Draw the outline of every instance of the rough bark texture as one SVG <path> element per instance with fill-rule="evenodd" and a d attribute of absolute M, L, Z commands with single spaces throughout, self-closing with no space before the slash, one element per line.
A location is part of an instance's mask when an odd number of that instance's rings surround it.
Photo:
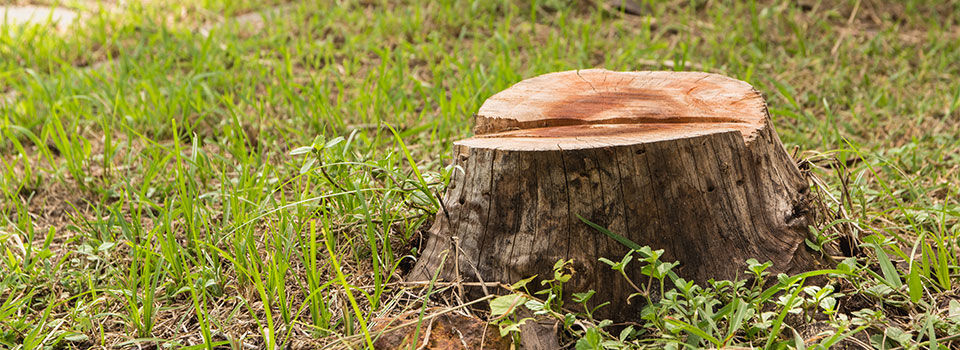
<path fill-rule="evenodd" d="M 666 251 L 663 259 L 679 261 L 678 275 L 704 284 L 707 280 L 743 277 L 747 258 L 773 262 L 772 272 L 795 273 L 819 267 L 820 260 L 806 250 L 804 242 L 812 215 L 807 197 L 809 186 L 783 147 L 772 127 L 761 95 L 744 82 L 713 74 L 672 72 L 613 72 L 602 70 L 583 70 L 550 74 L 526 80 L 488 99 L 477 115 L 477 136 L 456 142 L 453 159 L 459 169 L 453 175 L 443 201 L 444 210 L 438 214 L 420 259 L 407 279 L 428 280 L 439 267 L 443 254 L 449 256 L 441 272 L 442 279 L 510 283 L 533 275 L 550 276 L 553 264 L 560 259 L 572 259 L 576 274 L 565 287 L 565 294 L 595 289 L 594 304 L 611 300 L 613 306 L 601 309 L 600 316 L 623 321 L 639 317 L 640 302 L 625 302 L 635 290 L 598 258 L 603 257 L 618 261 L 629 249 L 582 223 L 577 214 L 637 243 Z M 636 262 L 626 274 L 636 282 L 645 281 Z"/>

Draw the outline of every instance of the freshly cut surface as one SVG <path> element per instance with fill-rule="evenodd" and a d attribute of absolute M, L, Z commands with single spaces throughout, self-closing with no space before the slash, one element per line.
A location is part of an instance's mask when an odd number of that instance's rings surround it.
<path fill-rule="evenodd" d="M 733 124 L 748 143 L 765 124 L 766 108 L 761 94 L 745 82 L 716 74 L 696 72 L 617 72 L 600 69 L 587 69 L 546 74 L 520 82 L 486 100 L 477 113 L 475 133 L 481 135 L 513 130 L 576 125 L 615 124 L 663 124 L 704 123 L 697 127 L 702 130 L 713 129 L 709 124 L 716 123 L 716 128 L 725 131 Z"/>
<path fill-rule="evenodd" d="M 600 124 L 574 125 L 515 130 L 477 136 L 455 142 L 455 144 L 472 147 L 505 150 L 526 150 L 530 151 L 545 150 L 565 150 L 645 143 L 701 136 L 725 132 L 735 132 L 739 135 L 756 131 L 749 124 L 741 123 L 719 122 L 721 123 L 651 123 L 629 124 Z"/>

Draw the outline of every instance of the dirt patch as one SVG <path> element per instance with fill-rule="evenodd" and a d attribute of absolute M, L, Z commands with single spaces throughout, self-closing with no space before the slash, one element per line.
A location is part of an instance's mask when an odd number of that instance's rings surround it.
<path fill-rule="evenodd" d="M 0 21 L 4 25 L 23 25 L 27 24 L 40 25 L 50 25 L 62 33 L 66 31 L 70 25 L 77 21 L 80 17 L 77 12 L 64 8 L 26 5 L 28 6 L 0 6 Z"/>
<path fill-rule="evenodd" d="M 495 327 L 480 319 L 452 313 L 444 314 L 421 322 L 419 332 L 417 330 L 418 313 L 412 312 L 405 316 L 387 320 L 378 331 L 387 330 L 374 344 L 375 349 L 381 350 L 404 349 L 409 349 L 414 341 L 414 334 L 417 334 L 416 342 L 418 347 L 424 347 L 430 349 L 509 349 L 511 344 L 510 339 L 501 337 Z M 396 329 L 390 330 L 391 325 L 407 325 Z"/>

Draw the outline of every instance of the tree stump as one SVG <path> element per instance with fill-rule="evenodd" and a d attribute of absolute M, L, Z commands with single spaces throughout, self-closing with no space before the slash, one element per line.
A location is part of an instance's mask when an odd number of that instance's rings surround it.
<path fill-rule="evenodd" d="M 560 259 L 572 259 L 576 273 L 564 288 L 566 294 L 594 289 L 593 304 L 609 301 L 614 305 L 601 309 L 600 316 L 620 320 L 639 318 L 640 301 L 625 302 L 634 289 L 606 264 L 598 261 L 601 256 L 617 262 L 630 249 L 578 220 L 577 214 L 637 243 L 665 250 L 663 261 L 679 261 L 678 275 L 702 284 L 711 279 L 731 279 L 743 276 L 748 258 L 773 262 L 772 273 L 795 273 L 820 267 L 821 259 L 804 248 L 812 213 L 808 197 L 808 184 L 786 152 L 773 129 L 762 95 L 745 82 L 714 74 L 689 72 L 616 72 L 594 69 L 553 73 L 525 80 L 487 99 L 476 116 L 476 136 L 455 142 L 455 170 L 420 258 L 407 279 L 428 281 L 439 267 L 444 250 L 448 258 L 439 274 L 442 279 L 510 283 L 535 275 L 552 276 L 552 266 Z M 636 262 L 626 272 L 635 281 L 645 281 Z"/>

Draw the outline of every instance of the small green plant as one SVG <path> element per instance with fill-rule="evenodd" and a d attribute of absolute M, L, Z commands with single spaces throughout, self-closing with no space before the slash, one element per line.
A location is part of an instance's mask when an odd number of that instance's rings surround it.
<path fill-rule="evenodd" d="M 578 348 L 605 349 L 642 347 L 652 345 L 668 348 L 690 348 L 738 346 L 751 346 L 767 348 L 789 347 L 826 349 L 868 330 L 884 326 L 885 320 L 882 312 L 864 308 L 852 311 L 840 309 L 841 301 L 850 296 L 846 293 L 837 291 L 834 283 L 819 285 L 805 285 L 808 278 L 819 276 L 829 276 L 833 279 L 867 287 L 866 293 L 872 293 L 878 298 L 887 298 L 896 291 L 891 286 L 894 282 L 869 270 L 852 258 L 845 259 L 834 269 L 812 271 L 793 276 L 781 274 L 771 281 L 768 270 L 772 265 L 768 262 L 761 263 L 753 259 L 747 260 L 746 280 L 724 281 L 712 281 L 705 287 L 675 276 L 671 271 L 677 264 L 658 261 L 662 251 L 636 245 L 620 236 L 581 218 L 586 223 L 608 236 L 634 249 L 629 252 L 618 262 L 600 259 L 625 278 L 624 270 L 637 254 L 645 257 L 637 261 L 643 274 L 649 278 L 646 288 L 640 288 L 631 280 L 631 285 L 647 298 L 641 317 L 643 323 L 622 329 L 618 337 L 603 331 L 601 326 L 611 323 L 607 321 L 596 322 L 596 327 L 572 334 L 578 338 Z M 885 333 L 887 337 L 876 334 L 869 335 L 875 346 L 885 346 L 878 339 L 890 339 L 896 345 L 918 344 L 926 335 L 919 335 L 914 339 L 909 333 L 895 327 L 887 327 Z M 813 341 L 803 340 L 797 327 L 822 320 L 825 316 L 827 328 Z M 660 285 L 659 294 L 650 292 L 650 285 Z M 923 328 L 932 331 L 932 320 Z M 935 336 L 928 336 L 928 343 L 937 341 Z M 580 316 L 592 320 L 592 315 L 588 313 Z M 647 342 L 652 334 L 655 340 L 653 344 Z"/>

